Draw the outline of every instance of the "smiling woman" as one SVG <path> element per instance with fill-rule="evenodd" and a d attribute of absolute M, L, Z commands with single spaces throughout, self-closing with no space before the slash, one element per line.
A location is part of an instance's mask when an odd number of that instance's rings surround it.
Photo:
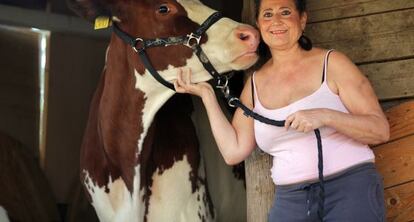
<path fill-rule="evenodd" d="M 385 215 L 381 179 L 374 165 L 374 154 L 367 144 L 376 144 L 389 140 L 389 126 L 370 84 L 354 64 L 343 54 L 336 51 L 313 47 L 309 44 L 303 45 L 303 31 L 306 25 L 307 15 L 305 11 L 306 0 L 263 0 L 259 3 L 256 23 L 264 42 L 268 47 L 272 57 L 247 81 L 240 99 L 245 105 L 257 113 L 269 119 L 285 120 L 285 129 L 269 125 L 246 117 L 241 109 L 236 110 L 232 123 L 228 122 L 221 111 L 210 85 L 204 83 L 192 84 L 190 71 L 186 71 L 178 73 L 178 79 L 175 85 L 178 92 L 194 94 L 201 97 L 208 113 L 212 130 L 221 153 L 228 164 L 236 164 L 248 157 L 257 144 L 263 151 L 273 156 L 272 178 L 276 186 L 276 198 L 269 215 L 269 221 L 322 221 L 326 220 L 341 221 L 382 221 Z M 350 211 L 345 213 L 336 210 L 339 206 L 346 206 Z M 373 194 L 368 197 L 362 193 Z"/>

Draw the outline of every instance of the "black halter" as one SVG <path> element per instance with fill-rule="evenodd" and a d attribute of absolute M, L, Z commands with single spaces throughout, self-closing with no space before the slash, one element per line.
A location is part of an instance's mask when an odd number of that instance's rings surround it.
<path fill-rule="evenodd" d="M 222 18 L 221 12 L 215 12 L 206 19 L 203 23 L 196 31 L 185 36 L 152 39 L 134 38 L 120 29 L 116 24 L 113 25 L 113 29 L 116 35 L 122 39 L 126 43 L 131 46 L 134 51 L 138 53 L 145 67 L 156 80 L 165 86 L 175 91 L 174 85 L 164 79 L 154 68 L 151 64 L 146 54 L 145 49 L 152 47 L 165 47 L 171 45 L 179 45 L 181 44 L 191 48 L 198 57 L 203 66 L 216 81 L 216 88 L 221 90 L 224 96 L 227 100 L 229 106 L 241 108 L 246 116 L 253 118 L 263 123 L 280 127 L 284 127 L 285 121 L 281 121 L 269 119 L 259 114 L 254 112 L 244 105 L 241 102 L 238 98 L 231 95 L 228 85 L 228 76 L 219 75 L 219 74 L 200 47 L 200 40 L 209 27 Z M 318 207 L 318 218 L 323 222 L 325 191 L 324 187 L 323 164 L 322 141 L 319 129 L 315 129 L 314 132 L 317 139 L 318 155 L 318 165 L 319 183 L 320 189 Z"/>
<path fill-rule="evenodd" d="M 220 76 L 216 69 L 213 66 L 206 55 L 202 50 L 200 44 L 201 39 L 203 35 L 207 30 L 210 27 L 216 22 L 220 20 L 222 16 L 220 12 L 215 12 L 206 19 L 195 32 L 190 33 L 185 36 L 172 37 L 164 38 L 148 39 L 144 39 L 139 37 L 135 38 L 131 36 L 123 31 L 115 24 L 113 26 L 114 33 L 126 43 L 131 46 L 134 51 L 138 53 L 146 69 L 148 69 L 151 75 L 159 82 L 172 90 L 175 90 L 173 84 L 165 80 L 154 68 L 149 60 L 145 50 L 152 47 L 166 47 L 172 45 L 179 45 L 181 44 L 191 48 L 198 57 L 203 66 L 216 81 L 218 85 L 222 85 L 227 81 L 224 81 L 224 77 Z"/>

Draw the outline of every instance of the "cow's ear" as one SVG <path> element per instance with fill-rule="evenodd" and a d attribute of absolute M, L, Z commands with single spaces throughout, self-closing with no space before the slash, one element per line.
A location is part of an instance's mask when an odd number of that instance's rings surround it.
<path fill-rule="evenodd" d="M 105 15 L 106 16 L 111 16 L 111 14 L 109 10 L 107 10 L 102 1 L 96 0 L 66 0 L 67 3 L 70 9 L 74 11 L 75 13 L 93 23 L 96 17 Z"/>

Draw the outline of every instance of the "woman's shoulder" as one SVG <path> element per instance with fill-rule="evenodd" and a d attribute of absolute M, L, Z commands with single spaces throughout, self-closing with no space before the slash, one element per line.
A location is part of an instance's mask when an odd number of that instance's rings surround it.
<path fill-rule="evenodd" d="M 332 80 L 338 84 L 339 82 L 343 82 L 343 80 L 357 80 L 361 78 L 362 74 L 358 68 L 348 56 L 342 52 L 337 50 L 333 50 L 329 55 L 328 66 L 327 65 L 328 70 L 327 71 L 330 78 Z"/>
<path fill-rule="evenodd" d="M 329 64 L 332 65 L 340 65 L 353 63 L 349 57 L 342 52 L 338 50 L 334 49 L 327 49 L 319 48 L 315 48 L 315 54 L 317 54 L 324 57 L 330 52 L 329 55 Z"/>
<path fill-rule="evenodd" d="M 324 61 L 327 55 L 328 55 L 328 65 L 327 63 L 328 68 L 328 72 L 330 76 L 335 75 L 334 73 L 341 72 L 339 73 L 347 72 L 348 69 L 353 69 L 356 67 L 355 65 L 349 57 L 339 50 L 333 49 L 332 49 L 315 48 L 311 50 L 312 53 L 310 57 L 314 60 L 313 62 L 319 61 L 322 62 Z"/>

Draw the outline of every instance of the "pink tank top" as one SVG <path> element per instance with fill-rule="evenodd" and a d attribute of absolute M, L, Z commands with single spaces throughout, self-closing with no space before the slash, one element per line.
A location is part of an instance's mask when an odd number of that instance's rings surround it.
<path fill-rule="evenodd" d="M 285 185 L 318 180 L 318 165 L 317 141 L 313 131 L 308 133 L 301 133 L 291 129 L 287 131 L 282 127 L 271 126 L 254 120 L 254 125 L 255 137 L 258 147 L 265 152 L 273 156 L 273 165 L 271 171 L 271 175 L 273 180 L 276 185 Z M 375 157 L 371 149 L 366 145 L 360 143 L 338 132 L 334 129 L 329 127 L 320 127 L 323 151 L 324 177 L 338 173 L 351 167 L 366 162 L 374 162 Z M 284 107 L 276 109 L 268 109 L 263 106 L 258 98 L 257 90 L 254 81 L 254 73 L 252 78 L 254 95 L 254 111 L 268 118 L 278 120 L 284 120 L 291 114 L 297 111 L 302 110 L 318 108 L 326 108 L 346 113 L 350 113 L 343 104 L 338 96 L 329 89 L 326 79 L 327 62 L 330 51 L 325 56 L 323 71 L 323 81 L 319 89 L 307 96 Z"/>

